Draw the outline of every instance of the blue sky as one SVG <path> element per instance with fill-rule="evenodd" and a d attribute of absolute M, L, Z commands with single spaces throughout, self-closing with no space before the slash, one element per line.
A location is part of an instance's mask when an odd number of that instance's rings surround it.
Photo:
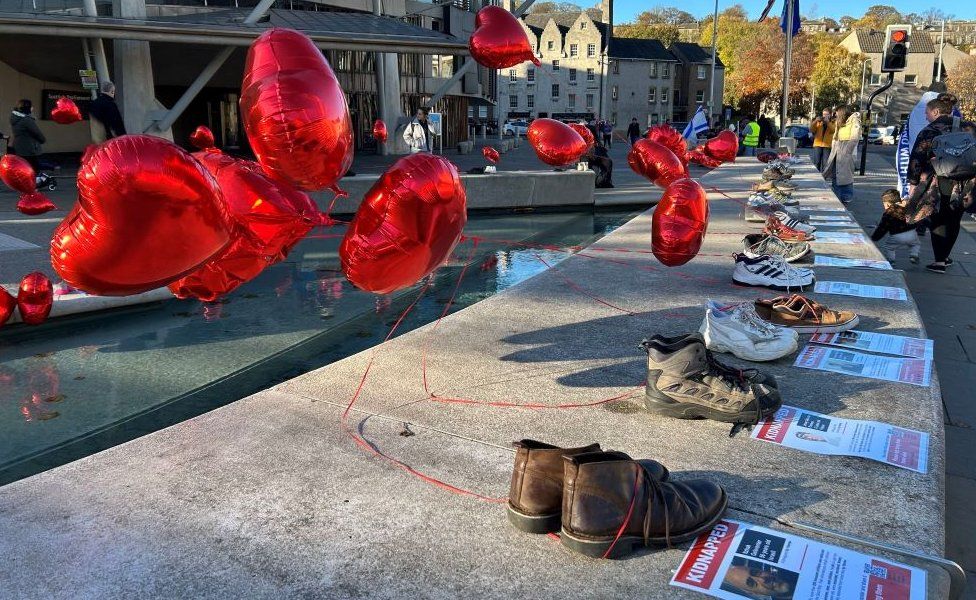
<path fill-rule="evenodd" d="M 860 16 L 870 5 L 883 4 L 891 5 L 901 12 L 923 12 L 930 7 L 937 7 L 949 14 L 954 14 L 957 18 L 976 19 L 976 3 L 971 0 L 924 0 L 915 2 L 902 0 L 893 1 L 881 0 L 800 0 L 801 14 L 838 18 L 845 15 Z M 685 0 L 670 2 L 659 2 L 644 0 L 614 0 L 614 20 L 618 23 L 630 22 L 637 13 L 655 6 L 676 6 L 698 17 L 710 14 L 714 8 L 714 0 Z M 758 17 L 766 4 L 766 0 L 719 0 L 719 11 L 737 3 L 742 4 L 752 18 Z M 783 0 L 778 0 L 772 12 L 777 15 L 781 13 Z"/>

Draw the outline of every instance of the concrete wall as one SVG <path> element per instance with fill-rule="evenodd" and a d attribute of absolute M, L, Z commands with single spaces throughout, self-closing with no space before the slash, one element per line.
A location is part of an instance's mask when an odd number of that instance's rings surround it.
<path fill-rule="evenodd" d="M 54 89 L 72 91 L 83 91 L 79 84 L 71 84 L 45 81 L 28 76 L 15 70 L 5 63 L 0 62 L 0 125 L 0 131 L 8 136 L 12 133 L 9 121 L 10 113 L 21 98 L 30 99 L 34 105 L 34 114 L 41 130 L 47 139 L 44 149 L 44 153 L 71 152 L 81 152 L 91 141 L 89 121 L 84 121 L 70 125 L 59 125 L 52 121 L 41 119 L 42 103 L 42 89 Z M 79 57 L 81 53 L 81 47 L 79 42 Z"/>
<path fill-rule="evenodd" d="M 592 170 L 582 171 L 501 172 L 489 175 L 461 175 L 467 194 L 468 209 L 519 208 L 535 208 L 561 206 L 594 206 L 594 192 L 595 176 Z M 349 197 L 338 200 L 333 208 L 333 214 L 351 214 L 356 211 L 369 188 L 379 179 L 380 175 L 360 175 L 342 179 L 339 185 L 349 193 Z M 310 194 L 322 210 L 326 210 L 332 202 L 332 192 Z"/>
<path fill-rule="evenodd" d="M 615 122 L 616 128 L 625 130 L 632 117 L 636 116 L 643 129 L 653 124 L 673 120 L 673 95 L 675 87 L 675 62 L 612 59 L 618 66 L 619 74 L 615 72 L 615 67 L 611 66 L 608 96 L 609 100 L 608 117 Z M 649 102 L 650 90 L 654 90 L 654 102 Z M 613 99 L 613 91 L 616 86 L 617 100 Z"/>

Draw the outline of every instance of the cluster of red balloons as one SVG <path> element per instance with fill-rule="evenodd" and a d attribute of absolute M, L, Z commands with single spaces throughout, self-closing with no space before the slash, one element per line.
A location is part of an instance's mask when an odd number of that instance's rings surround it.
<path fill-rule="evenodd" d="M 688 160 L 709 168 L 714 168 L 725 162 L 734 162 L 738 151 L 738 139 L 735 133 L 728 130 L 724 130 L 715 136 L 688 153 Z"/>
<path fill-rule="evenodd" d="M 579 160 L 586 151 L 588 146 L 585 140 L 575 129 L 560 121 L 547 118 L 537 118 L 529 125 L 526 135 L 527 139 L 541 161 L 554 167 L 562 167 Z"/>
<path fill-rule="evenodd" d="M 669 148 L 650 139 L 645 138 L 636 140 L 628 154 L 628 163 L 634 171 L 660 187 L 665 188 L 674 181 L 687 176 L 687 167 Z"/>
<path fill-rule="evenodd" d="M 669 149 L 683 164 L 687 165 L 687 143 L 683 135 L 670 125 L 665 123 L 649 127 L 646 137 L 650 140 L 656 142 Z"/>
<path fill-rule="evenodd" d="M 57 208 L 50 199 L 36 190 L 36 173 L 29 163 L 19 156 L 7 154 L 0 158 L 0 178 L 8 187 L 21 194 L 17 204 L 17 210 L 30 216 L 42 214 Z"/>
<path fill-rule="evenodd" d="M 38 325 L 45 321 L 50 313 L 53 302 L 53 287 L 50 280 L 43 273 L 33 272 L 24 277 L 20 284 L 16 298 L 0 286 L 0 326 L 4 325 L 12 315 L 14 308 L 18 310 L 24 323 L 30 325 Z"/>

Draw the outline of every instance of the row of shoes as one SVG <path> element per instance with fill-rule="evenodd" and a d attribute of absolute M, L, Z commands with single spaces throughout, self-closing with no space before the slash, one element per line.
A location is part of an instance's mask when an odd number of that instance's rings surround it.
<path fill-rule="evenodd" d="M 706 480 L 674 481 L 665 465 L 650 459 L 634 459 L 620 451 L 604 451 L 598 443 L 574 448 L 563 448 L 533 440 L 526 439 L 515 443 L 516 453 L 507 508 L 510 523 L 520 531 L 536 534 L 559 533 L 562 545 L 576 552 L 595 558 L 620 558 L 641 547 L 652 546 L 667 547 L 693 539 L 712 528 L 722 517 L 728 505 L 728 496 L 721 486 Z"/>

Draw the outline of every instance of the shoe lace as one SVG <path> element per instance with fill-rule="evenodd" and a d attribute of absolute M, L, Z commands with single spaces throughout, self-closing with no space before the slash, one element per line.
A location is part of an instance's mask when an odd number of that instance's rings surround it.
<path fill-rule="evenodd" d="M 725 383 L 730 391 L 737 389 L 744 392 L 748 391 L 747 381 L 742 370 L 727 366 L 716 359 L 710 350 L 705 349 L 705 354 L 707 369 L 707 374 L 718 378 Z"/>
<path fill-rule="evenodd" d="M 650 537 L 650 529 L 652 522 L 652 510 L 655 500 L 659 500 L 659 504 L 663 509 L 664 515 L 665 541 L 668 548 L 671 548 L 670 533 L 670 511 L 662 484 L 649 473 L 645 465 L 635 461 L 636 470 L 633 490 L 627 512 L 613 540 L 601 558 L 610 558 L 613 549 L 626 530 L 631 520 L 638 498 L 638 491 L 643 488 L 648 503 L 642 525 L 644 544 L 647 547 Z"/>
<path fill-rule="evenodd" d="M 773 325 L 765 321 L 758 316 L 752 303 L 743 303 L 738 305 L 732 310 L 733 314 L 739 321 L 744 323 L 757 329 L 761 332 L 768 335 L 775 335 L 776 329 Z"/>

